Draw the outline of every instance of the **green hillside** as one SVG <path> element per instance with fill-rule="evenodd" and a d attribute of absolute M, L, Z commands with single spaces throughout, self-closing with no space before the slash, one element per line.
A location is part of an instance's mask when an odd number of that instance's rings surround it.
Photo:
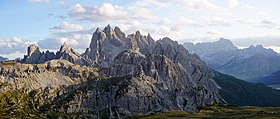
<path fill-rule="evenodd" d="M 227 119 L 232 118 L 236 119 L 237 118 L 242 119 L 246 118 L 247 119 L 279 119 L 280 117 L 280 107 L 263 107 L 245 106 L 225 105 L 215 105 L 217 106 L 212 106 L 201 108 L 198 112 L 194 113 L 189 113 L 177 110 L 167 111 L 152 114 L 145 116 L 133 116 L 128 118 L 133 119 L 187 119 L 198 119 L 202 118 L 207 119 Z"/>
<path fill-rule="evenodd" d="M 268 87 L 267 87 L 263 84 L 254 84 L 243 81 L 234 77 L 227 75 L 221 74 L 213 79 L 217 82 L 216 83 L 222 88 L 219 91 L 220 96 L 229 104 L 243 105 L 250 106 L 280 106 L 280 91 L 272 89 Z"/>

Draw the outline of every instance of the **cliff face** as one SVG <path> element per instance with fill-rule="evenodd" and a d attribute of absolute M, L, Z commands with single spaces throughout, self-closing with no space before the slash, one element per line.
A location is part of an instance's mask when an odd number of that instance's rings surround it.
<path fill-rule="evenodd" d="M 150 35 L 146 36 L 141 35 L 139 31 L 126 37 L 127 38 L 115 35 L 123 33 L 116 27 L 114 31 L 109 25 L 102 30 L 98 28 L 93 34 L 92 42 L 86 52 L 83 56 L 92 62 L 96 66 L 100 68 L 99 73 L 100 76 L 110 76 L 107 78 L 96 81 L 96 79 L 81 85 L 81 89 L 85 90 L 82 94 L 89 98 L 83 98 L 75 97 L 76 100 L 71 102 L 79 105 L 79 109 L 84 113 L 95 112 L 95 114 L 99 115 L 100 110 L 104 110 L 106 114 L 115 117 L 121 115 L 147 114 L 158 111 L 176 109 L 187 111 L 195 111 L 197 107 L 209 105 L 219 102 L 218 95 L 218 90 L 214 82 L 211 77 L 213 77 L 211 70 L 207 68 L 206 64 L 200 60 L 198 56 L 189 54 L 185 48 L 169 38 L 163 38 L 162 40 L 154 41 Z M 77 112 L 76 107 L 78 106 L 71 105 L 70 108 L 67 108 L 67 112 Z M 113 32 L 117 30 L 119 33 Z M 60 110 L 65 110 L 64 108 Z"/>
<path fill-rule="evenodd" d="M 176 42 L 168 38 L 164 38 L 155 42 L 150 35 L 146 36 L 141 35 L 139 31 L 126 37 L 124 33 L 117 27 L 112 29 L 109 25 L 102 30 L 98 28 L 93 34 L 92 41 L 84 54 L 81 56 L 76 53 L 69 47 L 65 44 L 61 47 L 60 51 L 56 53 L 55 60 L 47 61 L 41 64 L 36 64 L 42 55 L 37 47 L 32 46 L 23 61 L 31 61 L 34 65 L 28 64 L 0 65 L 1 82 L 6 86 L 1 86 L 1 90 L 27 88 L 26 92 L 48 87 L 56 87 L 50 89 L 57 94 L 48 96 L 53 97 L 47 99 L 52 102 L 41 106 L 43 107 L 47 105 L 51 107 L 52 112 L 61 112 L 69 114 L 78 114 L 89 115 L 93 117 L 102 117 L 106 118 L 113 117 L 124 117 L 128 115 L 147 114 L 159 111 L 175 109 L 193 112 L 197 107 L 215 104 L 219 102 L 218 95 L 218 90 L 212 78 L 214 74 L 198 56 L 189 54 L 188 51 Z M 85 64 L 87 66 L 79 66 Z"/>

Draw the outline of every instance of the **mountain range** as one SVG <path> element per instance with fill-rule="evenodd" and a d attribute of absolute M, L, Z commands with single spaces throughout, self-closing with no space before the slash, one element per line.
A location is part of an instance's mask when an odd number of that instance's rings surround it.
<path fill-rule="evenodd" d="M 8 61 L 8 58 L 7 58 L 0 56 L 0 61 Z"/>
<path fill-rule="evenodd" d="M 280 70 L 280 55 L 276 52 L 271 49 L 267 49 L 260 45 L 255 46 L 251 45 L 250 47 L 242 49 L 238 49 L 231 41 L 227 39 L 221 38 L 219 41 L 206 43 L 199 43 L 195 44 L 191 43 L 183 43 L 184 47 L 189 50 L 190 53 L 195 53 L 199 55 L 210 67 L 220 72 L 231 75 L 244 80 L 251 82 L 258 83 L 258 79 L 261 79 L 279 70 Z"/>
<path fill-rule="evenodd" d="M 145 36 L 138 31 L 132 34 L 126 35 L 117 27 L 113 28 L 109 25 L 102 29 L 97 27 L 92 36 L 91 42 L 83 54 L 78 54 L 65 43 L 61 47 L 56 53 L 48 51 L 42 53 L 37 45 L 32 45 L 27 48 L 27 53 L 21 61 L 17 62 L 2 62 L 0 65 L 0 111 L 3 115 L 12 113 L 21 117 L 38 118 L 70 117 L 74 118 L 124 118 L 131 115 L 144 115 L 167 110 L 180 110 L 190 112 L 195 112 L 201 107 L 223 103 L 243 105 L 268 106 L 280 106 L 280 92 L 259 84 L 252 84 L 230 76 L 218 72 L 209 67 L 198 55 L 191 53 L 177 42 L 166 37 L 156 41 L 149 34 Z"/>

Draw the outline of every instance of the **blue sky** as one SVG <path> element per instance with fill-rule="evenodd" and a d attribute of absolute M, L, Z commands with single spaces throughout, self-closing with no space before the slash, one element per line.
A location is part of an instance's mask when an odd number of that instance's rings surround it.
<path fill-rule="evenodd" d="M 102 28 L 109 24 L 112 26 L 119 26 L 127 35 L 138 30 L 145 35 L 149 32 L 155 40 L 166 36 L 178 41 L 181 43 L 186 42 L 204 42 L 215 41 L 222 37 L 230 39 L 239 47 L 246 47 L 252 44 L 263 44 L 265 47 L 272 48 L 276 51 L 280 52 L 280 13 L 280 1 L 278 0 L 78 0 L 0 0 L 0 55 L 11 58 L 21 57 L 25 54 L 27 46 L 33 43 L 37 44 L 43 50 L 58 50 L 60 45 L 64 42 L 66 42 L 77 51 L 82 53 L 89 44 L 91 39 L 91 35 L 98 26 Z"/>

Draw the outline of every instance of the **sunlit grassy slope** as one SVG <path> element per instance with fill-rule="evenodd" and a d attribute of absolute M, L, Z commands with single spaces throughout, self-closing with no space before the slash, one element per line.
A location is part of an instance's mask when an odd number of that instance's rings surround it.
<path fill-rule="evenodd" d="M 246 118 L 253 119 L 279 119 L 280 117 L 280 107 L 263 107 L 245 106 L 225 105 L 215 105 L 217 106 L 212 106 L 201 108 L 198 112 L 194 113 L 189 113 L 177 110 L 167 111 L 152 114 L 145 116 L 136 116 L 130 117 L 128 118 L 135 119 L 182 119 L 191 118 L 197 119 L 201 118 L 216 119 L 228 119 L 232 118 L 236 119 L 237 118 L 242 119 Z"/>

